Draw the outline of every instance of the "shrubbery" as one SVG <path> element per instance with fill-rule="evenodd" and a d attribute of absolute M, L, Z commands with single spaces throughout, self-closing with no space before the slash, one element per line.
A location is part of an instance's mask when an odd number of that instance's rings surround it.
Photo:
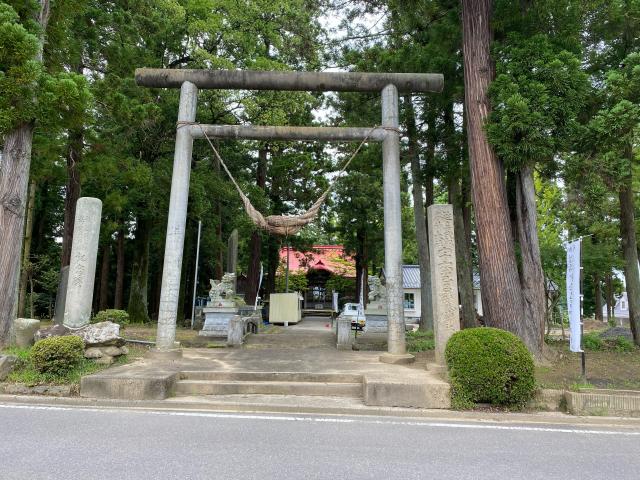
<path fill-rule="evenodd" d="M 129 324 L 130 320 L 129 315 L 126 311 L 122 310 L 114 309 L 108 309 L 99 312 L 92 318 L 92 323 L 96 323 L 108 321 L 118 324 L 122 326 Z"/>
<path fill-rule="evenodd" d="M 635 350 L 635 346 L 633 342 L 624 336 L 620 336 L 613 338 L 603 338 L 598 332 L 592 332 L 583 335 L 582 342 L 584 350 L 589 351 L 606 351 L 627 352 L 631 352 Z"/>
<path fill-rule="evenodd" d="M 434 334 L 432 330 L 424 331 L 417 330 L 415 331 L 406 333 L 406 343 L 408 352 L 413 353 L 424 351 L 433 350 L 435 347 Z"/>
<path fill-rule="evenodd" d="M 67 336 L 62 336 L 46 338 L 35 343 L 30 352 L 31 361 L 35 369 L 39 372 L 54 375 L 62 375 L 76 367 L 83 361 L 84 355 L 84 342 L 80 337 L 69 335 Z"/>
<path fill-rule="evenodd" d="M 535 388 L 534 365 L 533 358 L 522 341 L 510 332 L 494 328 L 481 327 L 462 330 L 453 335 L 446 346 L 445 355 L 452 386 L 452 403 L 455 408 L 469 408 L 475 403 L 488 403 L 507 406 L 522 407 L 533 395 Z"/>

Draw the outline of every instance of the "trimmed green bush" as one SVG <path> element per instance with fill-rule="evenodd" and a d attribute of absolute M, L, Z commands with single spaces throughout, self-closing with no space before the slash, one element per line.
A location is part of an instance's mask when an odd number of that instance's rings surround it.
<path fill-rule="evenodd" d="M 126 311 L 117 309 L 108 309 L 99 312 L 92 318 L 92 323 L 96 323 L 108 321 L 118 324 L 122 326 L 130 324 L 130 319 L 129 315 Z"/>
<path fill-rule="evenodd" d="M 39 341 L 35 343 L 31 350 L 30 355 L 32 363 L 35 369 L 41 373 L 56 375 L 62 375 L 71 370 L 81 363 L 84 358 L 84 342 L 80 337 L 69 335 L 65 336 L 50 337 Z"/>
<path fill-rule="evenodd" d="M 455 408 L 469 408 L 475 403 L 489 403 L 495 405 L 522 407 L 532 398 L 535 388 L 534 365 L 533 358 L 522 341 L 510 332 L 494 328 L 481 327 L 462 330 L 453 334 L 446 346 L 445 355 L 452 387 L 452 403 Z"/>

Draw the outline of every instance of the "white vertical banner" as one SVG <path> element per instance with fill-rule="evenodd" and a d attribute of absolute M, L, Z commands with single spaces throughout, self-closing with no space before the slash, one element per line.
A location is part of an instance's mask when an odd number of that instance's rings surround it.
<path fill-rule="evenodd" d="M 566 286 L 567 304 L 570 327 L 570 351 L 575 352 L 582 352 L 581 345 L 581 295 L 580 288 L 581 238 L 567 244 L 567 259 Z"/>

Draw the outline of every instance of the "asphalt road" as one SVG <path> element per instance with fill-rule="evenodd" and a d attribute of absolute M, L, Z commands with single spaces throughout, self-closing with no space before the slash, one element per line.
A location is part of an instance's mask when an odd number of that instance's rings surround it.
<path fill-rule="evenodd" d="M 640 474 L 640 431 L 610 428 L 499 424 L 480 422 L 451 422 L 375 417 L 336 417 L 121 410 L 0 405 L 0 480 L 79 479 L 319 479 L 514 479 L 638 479 Z"/>

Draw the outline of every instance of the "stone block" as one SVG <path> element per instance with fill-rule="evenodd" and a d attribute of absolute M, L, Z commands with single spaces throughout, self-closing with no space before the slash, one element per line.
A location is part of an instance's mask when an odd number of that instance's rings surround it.
<path fill-rule="evenodd" d="M 640 395 L 639 391 L 618 390 L 590 389 L 577 392 L 573 392 L 569 391 L 565 392 L 567 410 L 574 415 L 592 415 L 621 416 L 640 417 Z"/>
<path fill-rule="evenodd" d="M 242 317 L 238 315 L 234 315 L 229 321 L 228 328 L 227 340 L 227 344 L 231 346 L 239 346 L 243 344 L 244 339 L 245 327 L 245 323 Z"/>
<path fill-rule="evenodd" d="M 9 374 L 13 371 L 17 362 L 17 357 L 10 355 L 0 355 L 0 382 L 7 378 Z"/>
<path fill-rule="evenodd" d="M 450 396 L 450 388 L 449 384 L 433 377 L 426 372 L 422 372 L 409 375 L 364 374 L 364 404 L 372 406 L 446 409 L 451 407 Z"/>
<path fill-rule="evenodd" d="M 347 316 L 339 316 L 336 322 L 336 335 L 337 337 L 336 346 L 338 350 L 351 350 L 352 348 L 351 323 L 351 318 Z"/>
<path fill-rule="evenodd" d="M 114 357 L 122 355 L 122 353 L 121 348 L 114 346 L 108 346 L 106 347 L 101 347 L 101 350 L 104 355 L 108 355 L 109 356 Z"/>
<path fill-rule="evenodd" d="M 112 372 L 113 368 L 105 371 L 86 376 L 81 379 L 80 393 L 81 397 L 131 400 L 163 400 L 173 395 L 178 376 L 177 372 L 147 371 L 139 371 L 129 375 L 122 375 Z"/>
<path fill-rule="evenodd" d="M 13 327 L 13 333 L 15 345 L 19 347 L 25 348 L 34 344 L 34 336 L 40 327 L 40 320 L 27 318 L 18 318 L 14 320 Z"/>

